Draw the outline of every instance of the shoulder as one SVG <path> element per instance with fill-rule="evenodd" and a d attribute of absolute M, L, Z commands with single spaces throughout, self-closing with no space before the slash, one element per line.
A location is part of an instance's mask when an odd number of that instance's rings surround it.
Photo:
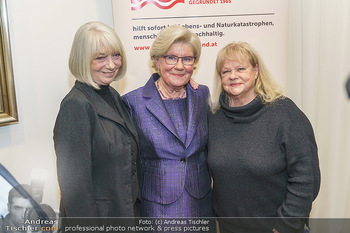
<path fill-rule="evenodd" d="M 199 85 L 199 88 L 198 89 L 204 93 L 208 95 L 209 95 L 209 88 L 205 85 Z"/>
<path fill-rule="evenodd" d="M 60 105 L 60 113 L 59 115 L 63 114 L 65 115 L 70 114 L 68 115 L 75 114 L 82 114 L 87 112 L 91 113 L 96 111 L 95 110 L 94 105 L 91 96 L 95 94 L 98 95 L 96 92 L 92 91 L 88 94 L 85 91 L 74 86 L 69 93 L 65 96 Z"/>
<path fill-rule="evenodd" d="M 199 85 L 198 87 L 199 88 L 195 90 L 191 87 L 192 86 L 188 84 L 190 90 L 191 90 L 195 93 L 202 97 L 206 97 L 205 98 L 209 97 L 210 93 L 209 95 L 209 88 L 207 86 L 203 85 Z"/>
<path fill-rule="evenodd" d="M 136 89 L 127 93 L 122 96 L 123 101 L 128 103 L 131 102 L 137 102 L 142 96 L 143 91 L 144 87 L 140 87 Z"/>
<path fill-rule="evenodd" d="M 8 214 L 10 213 L 6 214 L 5 218 L 0 218 L 0 228 L 3 226 L 8 226 L 12 225 L 10 222 L 10 214 Z M 1 233 L 1 228 L 0 231 Z"/>
<path fill-rule="evenodd" d="M 279 112 L 289 116 L 292 117 L 296 115 L 301 115 L 305 116 L 304 114 L 299 108 L 290 98 L 286 97 L 285 98 L 281 98 L 270 104 L 271 107 L 276 108 L 277 112 L 278 110 Z"/>
<path fill-rule="evenodd" d="M 279 116 L 285 120 L 285 122 L 290 124 L 294 127 L 298 127 L 298 126 L 302 127 L 309 126 L 311 127 L 311 123 L 307 117 L 303 112 L 292 100 L 287 97 L 276 100 L 274 103 L 272 103 L 270 107 L 274 109 L 275 109 L 277 116 Z"/>
<path fill-rule="evenodd" d="M 145 85 L 138 88 L 134 90 L 127 93 L 128 94 L 123 95 L 123 100 L 132 100 L 146 98 L 151 98 L 157 90 L 155 86 L 154 81 L 159 78 L 156 73 L 150 77 Z"/>
<path fill-rule="evenodd" d="M 221 123 L 226 119 L 226 115 L 223 112 L 221 108 L 219 109 L 214 113 L 213 112 L 209 110 L 208 115 L 208 119 L 209 125 L 214 124 Z"/>
<path fill-rule="evenodd" d="M 289 98 L 287 97 L 283 97 L 285 98 L 280 98 L 276 100 L 271 104 L 275 104 L 279 106 L 288 108 L 290 107 L 294 108 L 298 108 L 294 102 Z"/>
<path fill-rule="evenodd" d="M 61 103 L 61 107 L 68 105 L 85 105 L 89 103 L 90 102 L 87 96 L 84 92 L 80 90 L 75 87 L 73 87 L 69 93 L 64 97 Z"/>
<path fill-rule="evenodd" d="M 0 218 L 0 233 L 4 233 L 4 228 L 5 230 L 6 225 L 3 219 L 4 218 Z"/>

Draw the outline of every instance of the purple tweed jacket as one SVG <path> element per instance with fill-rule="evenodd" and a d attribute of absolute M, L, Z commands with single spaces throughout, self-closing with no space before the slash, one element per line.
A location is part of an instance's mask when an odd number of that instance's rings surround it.
<path fill-rule="evenodd" d="M 206 147 L 208 136 L 207 113 L 209 109 L 207 102 L 209 95 L 209 91 L 208 87 L 200 85 L 197 90 L 192 89 L 189 84 L 186 87 L 188 102 L 188 123 L 187 138 L 185 144 L 181 141 L 159 94 L 154 83 L 159 77 L 158 74 L 153 74 L 145 86 L 124 95 L 123 99 L 129 109 L 138 131 L 141 151 L 143 182 L 142 192 L 141 194 L 143 199 L 162 204 L 168 204 L 172 203 L 178 199 L 185 188 L 194 198 L 198 199 L 202 198 L 211 191 L 210 179 L 207 166 L 207 152 Z"/>

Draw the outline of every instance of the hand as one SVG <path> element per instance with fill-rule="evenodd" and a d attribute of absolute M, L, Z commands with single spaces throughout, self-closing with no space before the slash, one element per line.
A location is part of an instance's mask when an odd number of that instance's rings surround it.
<path fill-rule="evenodd" d="M 194 90 L 197 90 L 199 86 L 199 84 L 191 78 L 189 82 L 191 86 Z"/>
<path fill-rule="evenodd" d="M 273 231 L 273 233 L 279 233 L 279 230 L 278 232 L 275 228 L 271 231 Z"/>

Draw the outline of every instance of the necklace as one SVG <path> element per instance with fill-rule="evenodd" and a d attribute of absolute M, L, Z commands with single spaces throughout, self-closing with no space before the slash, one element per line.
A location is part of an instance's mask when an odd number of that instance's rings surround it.
<path fill-rule="evenodd" d="M 181 95 L 181 96 L 173 98 L 165 96 L 161 90 L 160 89 L 159 82 L 159 78 L 156 82 L 156 86 L 158 91 L 160 94 L 162 98 L 162 99 L 169 100 L 176 100 L 180 99 L 185 98 L 186 93 L 186 89 L 184 87 L 184 90 L 182 94 Z"/>

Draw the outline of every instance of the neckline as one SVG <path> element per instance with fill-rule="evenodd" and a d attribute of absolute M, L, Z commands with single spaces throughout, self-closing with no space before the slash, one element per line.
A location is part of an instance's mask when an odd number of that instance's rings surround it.
<path fill-rule="evenodd" d="M 158 78 L 156 82 L 155 80 L 155 84 L 158 91 L 161 96 L 162 99 L 165 100 L 173 100 L 184 99 L 186 96 L 186 89 L 184 86 L 184 90 L 182 94 L 180 95 L 182 96 L 176 97 L 174 98 L 165 96 L 163 92 L 160 89 L 159 83 L 160 77 L 159 80 Z"/>
<path fill-rule="evenodd" d="M 263 113 L 267 108 L 266 104 L 263 104 L 261 99 L 259 95 L 254 98 L 251 102 L 243 106 L 235 107 L 229 107 L 226 95 L 223 90 L 220 96 L 220 102 L 221 108 L 224 113 L 230 121 L 237 123 L 248 123 L 254 121 L 262 115 Z"/>
<path fill-rule="evenodd" d="M 99 90 L 95 90 L 99 93 L 97 94 L 104 95 L 105 95 L 109 93 L 109 85 L 101 85 L 99 86 L 100 88 Z"/>

